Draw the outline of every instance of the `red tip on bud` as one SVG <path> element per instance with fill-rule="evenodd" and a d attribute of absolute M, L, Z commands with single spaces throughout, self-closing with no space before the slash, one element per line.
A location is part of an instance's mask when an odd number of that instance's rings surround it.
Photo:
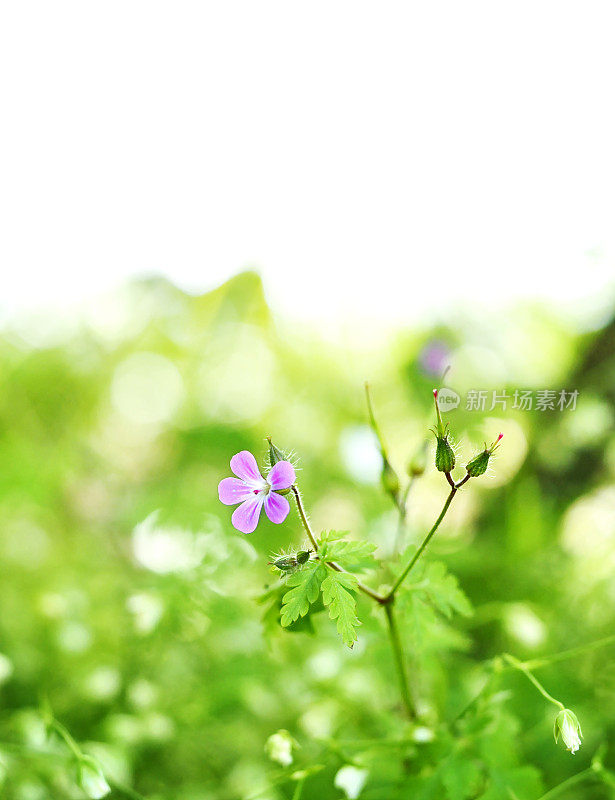
<path fill-rule="evenodd" d="M 498 442 L 502 439 L 504 434 L 502 433 L 500 433 L 497 439 Z"/>
<path fill-rule="evenodd" d="M 435 388 L 433 391 L 434 398 L 437 400 L 438 392 L 437 388 L 436 390 Z"/>

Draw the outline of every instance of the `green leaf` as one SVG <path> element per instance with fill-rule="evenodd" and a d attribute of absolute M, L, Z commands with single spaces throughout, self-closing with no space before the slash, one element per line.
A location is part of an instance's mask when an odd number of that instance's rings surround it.
<path fill-rule="evenodd" d="M 423 601 L 427 601 L 442 614 L 449 619 L 455 612 L 467 617 L 472 614 L 472 607 L 469 600 L 459 585 L 456 577 L 448 572 L 444 564 L 440 562 L 428 562 L 419 566 L 413 574 L 414 580 L 404 586 L 403 593 L 407 599 L 409 594 Z"/>
<path fill-rule="evenodd" d="M 472 615 L 472 605 L 458 583 L 457 578 L 448 572 L 444 564 L 440 562 L 429 562 L 426 567 L 424 579 L 427 583 L 426 592 L 434 605 L 441 613 L 450 618 L 454 612 L 467 616 Z"/>
<path fill-rule="evenodd" d="M 291 589 L 285 593 L 282 599 L 281 618 L 282 626 L 287 627 L 300 618 L 307 614 L 311 604 L 317 600 L 322 582 L 326 575 L 327 569 L 322 563 L 315 561 L 308 564 L 305 568 L 288 577 L 287 584 Z"/>
<path fill-rule="evenodd" d="M 334 561 L 347 570 L 353 572 L 374 569 L 378 566 L 378 562 L 373 556 L 376 546 L 370 542 L 353 540 L 339 540 L 337 541 L 328 543 L 325 548 L 323 558 L 328 561 Z"/>
<path fill-rule="evenodd" d="M 465 800 L 470 797 L 474 797 L 481 782 L 481 771 L 474 761 L 460 755 L 452 755 L 443 762 L 441 769 L 441 777 L 448 800 Z"/>
<path fill-rule="evenodd" d="M 535 768 L 530 766 L 524 766 L 502 771 L 492 771 L 489 787 L 485 793 L 480 795 L 479 800 L 501 800 L 501 798 L 515 798 L 515 800 L 533 800 L 541 795 L 543 791 L 543 786 L 539 771 Z"/>
<path fill-rule="evenodd" d="M 322 584 L 323 603 L 328 607 L 330 619 L 337 621 L 337 629 L 346 645 L 351 649 L 357 637 L 355 628 L 361 624 L 356 615 L 356 601 L 353 593 L 357 588 L 357 579 L 355 575 L 328 570 L 328 574 Z"/>

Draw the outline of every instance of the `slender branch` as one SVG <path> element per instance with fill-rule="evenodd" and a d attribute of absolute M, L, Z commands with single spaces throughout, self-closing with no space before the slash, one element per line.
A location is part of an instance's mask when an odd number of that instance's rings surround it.
<path fill-rule="evenodd" d="M 575 657 L 599 648 L 615 643 L 615 635 L 611 635 L 601 639 L 560 652 L 552 655 L 523 662 L 528 669 L 535 669 Z"/>
<path fill-rule="evenodd" d="M 302 502 L 299 490 L 295 483 L 291 487 L 296 503 L 299 515 L 304 528 L 316 553 L 318 550 L 318 546 L 317 542 L 306 515 Z"/>
<path fill-rule="evenodd" d="M 572 776 L 545 793 L 538 800 L 551 800 L 572 786 L 583 781 L 591 775 L 596 775 L 595 770 L 591 767 L 590 767 Z"/>
<path fill-rule="evenodd" d="M 458 489 L 462 487 L 470 478 L 471 476 L 470 474 L 466 474 L 466 476 L 461 480 L 457 483 L 455 484 L 455 488 Z"/>
<path fill-rule="evenodd" d="M 131 800 L 146 800 L 146 798 L 140 793 L 130 787 L 111 778 L 107 778 L 108 782 L 113 789 Z"/>
<path fill-rule="evenodd" d="M 371 398 L 371 390 L 368 382 L 365 382 L 365 390 L 369 421 L 374 432 L 378 440 L 382 456 L 384 460 L 388 460 L 386 449 L 382 435 L 374 414 L 373 406 Z"/>
<path fill-rule="evenodd" d="M 410 491 L 415 481 L 415 477 L 411 477 L 407 484 L 402 496 L 399 498 L 398 508 L 399 516 L 396 536 L 394 544 L 394 553 L 398 553 L 401 552 L 406 527 L 407 509 L 407 503 Z"/>
<path fill-rule="evenodd" d="M 452 477 L 450 472 L 445 472 L 445 476 L 448 482 L 452 489 L 456 489 L 457 488 L 455 482 Z"/>
<path fill-rule="evenodd" d="M 503 654 L 503 658 L 509 665 L 523 673 L 545 699 L 557 706 L 562 711 L 565 707 L 562 703 L 549 694 L 542 684 L 538 681 L 526 665 L 509 654 Z"/>
<path fill-rule="evenodd" d="M 422 543 L 406 567 L 397 579 L 386 598 L 392 599 L 400 585 L 401 585 L 420 557 L 445 516 L 452 501 L 457 491 L 457 487 L 453 486 L 439 516 L 433 526 L 424 539 Z"/>
<path fill-rule="evenodd" d="M 293 794 L 292 800 L 300 800 L 302 795 L 305 782 L 306 778 L 304 777 L 298 781 Z"/>
<path fill-rule="evenodd" d="M 298 511 L 301 521 L 315 552 L 318 552 L 318 543 L 309 522 L 302 502 L 301 495 L 297 486 L 293 485 L 291 489 L 295 498 Z M 357 588 L 376 602 L 382 605 L 386 605 L 389 601 L 388 598 L 381 595 L 364 584 L 357 579 Z M 326 562 L 331 568 L 339 572 L 347 573 L 347 571 L 335 562 Z"/>
<path fill-rule="evenodd" d="M 50 723 L 50 727 L 61 737 L 74 756 L 79 760 L 83 759 L 83 754 L 80 747 L 64 725 L 54 718 Z"/>
<path fill-rule="evenodd" d="M 403 704 L 407 714 L 410 718 L 414 718 L 415 713 L 410 693 L 402 646 L 396 622 L 393 605 L 390 603 L 384 606 L 388 627 L 389 635 L 396 662 Z"/>

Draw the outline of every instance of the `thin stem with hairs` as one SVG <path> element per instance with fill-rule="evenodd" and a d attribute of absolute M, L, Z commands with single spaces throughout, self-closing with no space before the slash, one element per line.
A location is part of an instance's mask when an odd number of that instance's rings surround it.
<path fill-rule="evenodd" d="M 294 484 L 291 489 L 295 499 L 299 515 L 305 531 L 311 543 L 315 553 L 319 550 L 318 543 L 308 520 L 298 487 Z M 390 602 L 388 598 L 381 595 L 357 579 L 357 588 L 363 593 L 379 604 L 384 605 Z M 326 563 L 333 569 L 338 572 L 346 573 L 348 572 L 335 562 L 330 561 Z"/>

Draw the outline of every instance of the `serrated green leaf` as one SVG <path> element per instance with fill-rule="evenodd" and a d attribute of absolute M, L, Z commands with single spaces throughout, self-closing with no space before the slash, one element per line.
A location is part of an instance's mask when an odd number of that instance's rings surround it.
<path fill-rule="evenodd" d="M 444 564 L 440 562 L 426 562 L 413 572 L 413 581 L 404 585 L 399 594 L 399 598 L 402 602 L 407 602 L 410 598 L 417 599 L 430 604 L 442 614 L 449 619 L 455 612 L 467 617 L 472 614 L 472 607 L 469 600 L 459 585 L 455 576 L 448 572 Z"/>
<path fill-rule="evenodd" d="M 346 645 L 351 649 L 357 637 L 355 628 L 361 624 L 355 613 L 356 601 L 353 593 L 357 588 L 357 580 L 356 576 L 329 570 L 326 578 L 322 583 L 323 603 L 328 607 L 330 619 L 337 621 L 337 629 Z"/>
<path fill-rule="evenodd" d="M 472 611 L 471 603 L 459 585 L 456 577 L 448 572 L 444 564 L 440 562 L 429 562 L 426 567 L 424 577 L 427 585 L 425 590 L 436 608 L 447 617 L 451 617 L 453 612 L 466 616 L 471 615 Z"/>
<path fill-rule="evenodd" d="M 368 541 L 364 541 L 341 539 L 333 541 L 328 541 L 323 549 L 323 558 L 328 561 L 334 561 L 347 570 L 353 572 L 376 568 L 378 564 L 377 560 L 373 556 L 376 546 Z"/>
<path fill-rule="evenodd" d="M 295 573 L 288 578 L 287 585 L 292 588 L 285 593 L 282 599 L 281 618 L 282 627 L 288 627 L 299 618 L 307 614 L 311 604 L 317 600 L 320 590 L 321 584 L 327 573 L 326 567 L 321 562 L 310 562 L 306 568 Z"/>

